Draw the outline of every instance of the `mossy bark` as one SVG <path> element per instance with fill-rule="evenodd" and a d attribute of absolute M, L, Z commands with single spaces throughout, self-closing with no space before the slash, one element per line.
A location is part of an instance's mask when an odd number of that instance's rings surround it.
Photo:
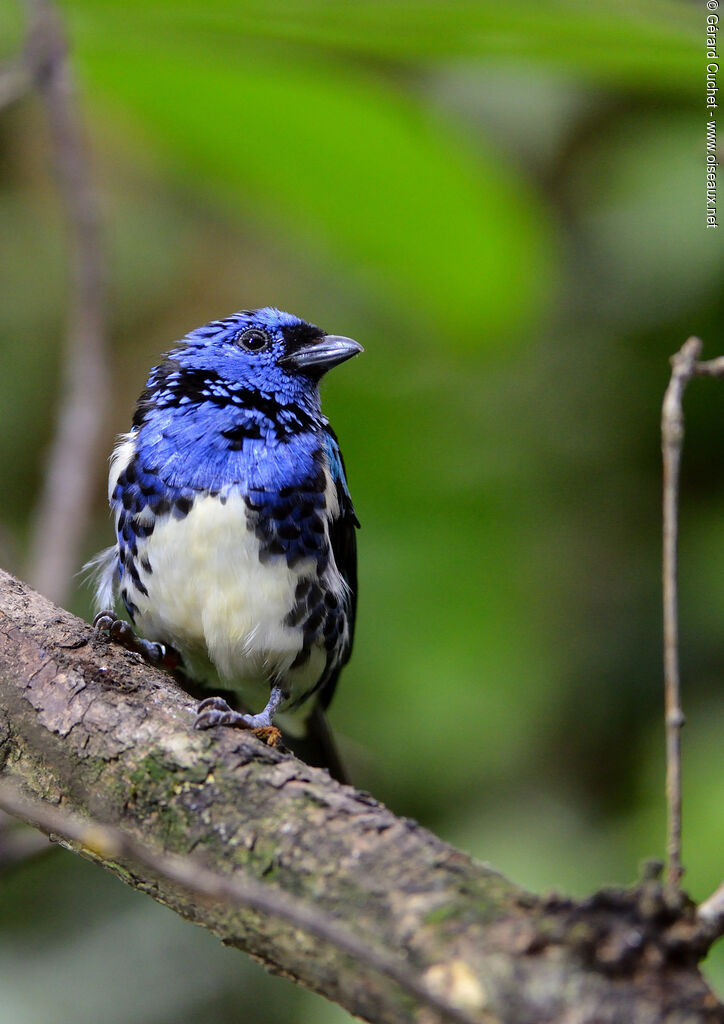
<path fill-rule="evenodd" d="M 0 774 L 20 782 L 26 792 L 83 816 L 120 826 L 152 849 L 197 857 L 207 867 L 224 874 L 247 873 L 321 909 L 374 946 L 405 957 L 412 971 L 478 1021 L 529 1024 L 546 1021 L 609 1024 L 711 1022 L 724 1020 L 724 1012 L 695 967 L 704 949 L 689 902 L 669 899 L 655 881 L 633 890 L 599 894 L 585 903 L 535 898 L 407 819 L 399 819 L 368 795 L 337 784 L 328 776 L 238 730 L 192 731 L 194 703 L 168 676 L 95 635 L 88 624 L 59 609 L 12 577 L 0 572 Z M 201 900 L 129 862 L 100 861 L 121 878 L 284 975 L 340 1003 L 353 1013 L 373 1022 L 434 1021 L 436 1017 L 375 972 L 277 918 Z"/>

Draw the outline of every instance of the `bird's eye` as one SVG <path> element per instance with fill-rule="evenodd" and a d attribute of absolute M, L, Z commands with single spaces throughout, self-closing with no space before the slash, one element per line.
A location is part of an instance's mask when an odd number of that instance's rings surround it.
<path fill-rule="evenodd" d="M 269 336 L 263 330 L 256 328 L 249 328 L 236 335 L 235 340 L 242 348 L 250 352 L 258 352 L 262 350 L 269 344 L 270 340 Z"/>

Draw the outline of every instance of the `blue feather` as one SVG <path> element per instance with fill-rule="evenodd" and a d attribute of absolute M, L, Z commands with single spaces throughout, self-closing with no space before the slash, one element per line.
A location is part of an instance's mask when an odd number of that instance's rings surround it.
<path fill-rule="evenodd" d="M 173 645 L 184 659 L 188 673 L 203 684 L 238 688 L 247 709 L 263 699 L 263 687 L 272 692 L 264 712 L 300 706 L 315 692 L 326 706 L 351 649 L 356 605 L 356 552 L 354 534 L 358 522 L 351 500 L 339 444 L 321 409 L 318 384 L 324 372 L 362 350 L 349 339 L 331 336 L 295 316 L 269 307 L 236 313 L 190 332 L 152 369 L 136 409 L 131 433 L 122 437 L 112 462 L 109 496 L 116 523 L 117 546 L 99 560 L 98 596 L 105 604 L 114 589 L 138 628 L 148 639 Z"/>

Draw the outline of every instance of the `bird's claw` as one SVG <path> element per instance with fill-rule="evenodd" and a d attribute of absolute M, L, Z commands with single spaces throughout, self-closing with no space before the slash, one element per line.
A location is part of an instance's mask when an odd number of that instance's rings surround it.
<path fill-rule="evenodd" d="M 237 728 L 252 731 L 257 737 L 268 745 L 275 747 L 279 744 L 281 737 L 280 730 L 271 724 L 268 716 L 263 712 L 257 715 L 250 715 L 233 710 L 227 702 L 221 697 L 209 697 L 199 703 L 196 717 L 193 724 L 194 729 L 203 730 L 219 726 Z"/>
<path fill-rule="evenodd" d="M 97 633 L 106 632 L 110 639 L 118 643 L 131 652 L 140 654 L 145 660 L 154 665 L 165 664 L 168 659 L 168 651 L 165 645 L 143 639 L 136 634 L 130 624 L 116 616 L 112 610 L 104 610 L 97 614 L 93 621 L 93 626 Z"/>

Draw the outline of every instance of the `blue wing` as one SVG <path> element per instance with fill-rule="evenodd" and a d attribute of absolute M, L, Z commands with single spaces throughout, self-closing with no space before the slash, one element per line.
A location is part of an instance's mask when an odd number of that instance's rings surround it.
<path fill-rule="evenodd" d="M 331 700 L 342 667 L 350 658 L 353 643 L 358 589 L 357 570 L 356 530 L 360 525 L 354 509 L 347 483 L 344 463 L 335 433 L 326 423 L 324 440 L 329 469 L 336 488 L 339 506 L 339 514 L 330 524 L 330 541 L 336 565 L 348 588 L 347 616 L 348 620 L 348 641 L 335 668 L 320 690 L 320 702 L 325 709 Z"/>

